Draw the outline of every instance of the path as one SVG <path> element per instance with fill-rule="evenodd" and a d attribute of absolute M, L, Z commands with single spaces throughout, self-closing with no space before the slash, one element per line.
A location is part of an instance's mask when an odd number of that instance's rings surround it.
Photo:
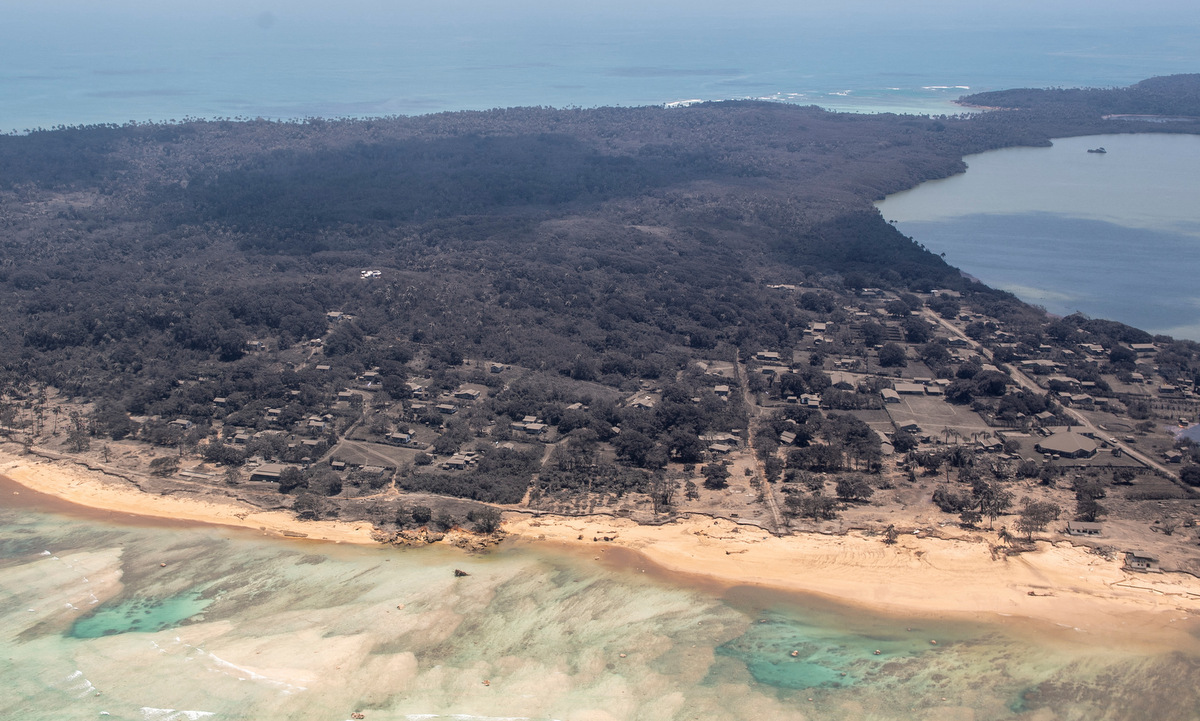
<path fill-rule="evenodd" d="M 740 359 L 740 349 L 735 357 L 735 369 L 744 404 L 747 408 L 750 416 L 747 426 L 747 433 L 746 446 L 749 451 L 761 484 L 762 495 L 771 514 L 774 526 L 774 532 L 779 535 L 787 528 L 783 522 L 774 494 L 772 484 L 766 480 L 765 467 L 758 457 L 754 447 L 753 434 L 754 421 L 761 415 L 763 409 L 752 402 L 745 369 Z"/>
<path fill-rule="evenodd" d="M 968 343 L 981 355 L 990 361 L 994 360 L 991 351 L 975 340 L 968 336 L 948 321 L 940 317 L 928 308 L 922 308 L 922 314 L 945 328 L 956 337 L 963 339 Z M 1131 458 L 1179 483 L 1179 477 L 1164 466 L 1125 444 L 1111 438 L 1109 442 Z M 1109 438 L 1110 433 L 1101 429 L 1079 411 L 1063 406 L 1063 410 L 1088 432 L 1100 438 Z M 1047 393 L 1044 389 L 1020 370 L 1010 367 L 1010 376 L 1022 387 L 1040 395 Z"/>

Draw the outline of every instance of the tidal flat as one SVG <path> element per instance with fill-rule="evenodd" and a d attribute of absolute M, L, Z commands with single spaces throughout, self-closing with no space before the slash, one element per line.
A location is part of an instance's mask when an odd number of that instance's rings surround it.
<path fill-rule="evenodd" d="M 0 716 L 27 719 L 349 719 L 355 711 L 370 719 L 451 718 L 581 719 L 957 719 L 1194 718 L 1199 707 L 1193 684 L 1200 658 L 1193 622 L 1180 618 L 1178 643 L 1140 647 L 1085 633 L 996 617 L 994 622 L 882 615 L 820 599 L 748 586 L 722 587 L 656 571 L 630 553 L 608 562 L 534 543 L 510 544 L 483 556 L 437 547 L 416 550 L 267 539 L 242 530 L 211 527 L 129 526 L 19 508 L 0 510 L 0 672 L 5 680 Z"/>

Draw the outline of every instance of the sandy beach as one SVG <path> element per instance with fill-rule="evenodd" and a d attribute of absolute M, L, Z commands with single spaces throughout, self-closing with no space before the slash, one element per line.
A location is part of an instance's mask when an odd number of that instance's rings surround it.
<path fill-rule="evenodd" d="M 221 525 L 249 529 L 275 536 L 343 543 L 374 544 L 372 524 L 367 522 L 303 521 L 284 511 L 263 511 L 235 500 L 217 497 L 205 498 L 195 495 L 154 495 L 143 492 L 119 477 L 95 471 L 74 462 L 47 460 L 34 455 L 17 455 L 7 450 L 0 450 L 0 474 L 23 487 L 95 511 L 110 512 L 117 521 L 122 514 L 173 521 Z"/>
<path fill-rule="evenodd" d="M 778 538 L 758 528 L 705 517 L 692 517 L 662 526 L 641 526 L 623 519 L 536 517 L 507 523 L 505 529 L 517 537 L 574 548 L 587 547 L 599 561 L 612 549 L 630 549 L 666 571 L 703 577 L 724 585 L 750 584 L 819 596 L 879 612 L 901 615 L 953 615 L 976 620 L 1016 617 L 1048 622 L 1075 633 L 1098 634 L 1153 643 L 1158 639 L 1178 641 L 1184 620 L 1200 621 L 1200 578 L 1180 573 L 1144 574 L 1123 570 L 1121 560 L 1110 560 L 1064 541 L 1037 543 L 1037 550 L 994 560 L 988 541 L 901 536 L 894 546 L 885 545 L 879 536 L 802 534 Z"/>
<path fill-rule="evenodd" d="M 814 595 L 884 613 L 915 615 L 950 614 L 978 620 L 1015 617 L 1047 622 L 1080 633 L 1120 636 L 1152 643 L 1158 638 L 1179 637 L 1183 620 L 1200 620 L 1200 579 L 1183 573 L 1142 574 L 1123 570 L 1120 559 L 1110 560 L 1064 541 L 1038 542 L 1037 549 L 1014 557 L 993 556 L 991 543 L 982 533 L 959 540 L 902 535 L 894 546 L 885 545 L 880 537 L 851 532 L 844 535 L 798 534 L 779 538 L 759 528 L 701 516 L 689 516 L 661 526 L 643 526 L 627 520 L 608 517 L 510 516 L 504 528 L 517 543 L 543 544 L 593 556 L 596 561 L 636 565 L 629 553 L 667 572 L 725 586 L 750 585 Z M 108 512 L 118 522 L 123 515 L 246 528 L 274 536 L 343 543 L 376 544 L 368 522 L 301 521 L 282 511 L 264 512 L 231 499 L 150 495 L 124 480 L 74 463 L 0 451 L 0 474 L 24 488 L 94 511 Z"/>

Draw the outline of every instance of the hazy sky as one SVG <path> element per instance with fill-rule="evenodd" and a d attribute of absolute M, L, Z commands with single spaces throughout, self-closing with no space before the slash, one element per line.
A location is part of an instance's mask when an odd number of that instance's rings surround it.
<path fill-rule="evenodd" d="M 1148 3 L 1123 0 L 1008 0 L 1001 2 L 973 2 L 965 0 L 841 0 L 837 2 L 797 2 L 793 0 L 612 0 L 449 0 L 416 2 L 400 0 L 104 0 L 47 0 L 15 4 L 4 11 L 8 21 L 53 14 L 67 23 L 73 17 L 177 16 L 182 19 L 226 18 L 257 18 L 267 12 L 278 21 L 293 15 L 362 20 L 389 21 L 403 19 L 463 17 L 528 17 L 532 12 L 556 20 L 600 18 L 669 18 L 676 15 L 793 19 L 815 21 L 886 18 L 892 21 L 909 19 L 940 24 L 1035 22 L 1106 24 L 1111 22 L 1194 23 L 1200 16 L 1200 5 L 1192 0 L 1157 0 Z"/>

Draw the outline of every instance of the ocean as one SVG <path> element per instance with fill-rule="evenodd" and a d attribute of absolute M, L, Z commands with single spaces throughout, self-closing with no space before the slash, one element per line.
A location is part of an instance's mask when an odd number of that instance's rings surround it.
<path fill-rule="evenodd" d="M 1004 619 L 892 618 L 811 598 L 742 587 L 723 588 L 650 569 L 633 556 L 608 564 L 534 545 L 509 545 L 480 557 L 438 548 L 410 551 L 273 540 L 230 529 L 140 524 L 9 505 L 0 505 L 0 718 L 38 719 L 344 721 L 358 710 L 368 719 L 515 719 L 579 721 L 694 719 L 1194 719 L 1198 716 L 1196 638 L 1182 631 L 1177 649 L 1123 648 L 1093 636 Z M 757 98 L 859 112 L 959 113 L 952 100 L 966 92 L 1018 86 L 1111 86 L 1198 68 L 1200 18 L 1195 4 L 1059 3 L 895 3 L 657 2 L 568 3 L 392 2 L 177 2 L 59 0 L 53 3 L 6 3 L 0 28 L 0 133 L 66 125 L 234 117 L 284 119 L 399 115 L 531 105 L 591 107 Z"/>
<path fill-rule="evenodd" d="M 277 540 L 234 529 L 100 519 L 26 507 L 0 509 L 0 717 L 36 721 L 348 720 L 356 712 L 371 720 L 482 719 L 586 721 L 700 719 L 788 720 L 1045 719 L 1195 719 L 1200 699 L 1194 680 L 1200 657 L 1200 641 L 1182 628 L 1177 648 L 1129 648 L 1100 635 L 994 617 L 978 621 L 882 616 L 812 598 L 747 587 L 725 588 L 652 569 L 628 552 L 604 563 L 533 544 L 507 545 L 482 556 L 438 547 L 410 550 Z"/>
<path fill-rule="evenodd" d="M 62 125 L 222 117 L 275 118 L 354 117 L 527 106 L 586 107 L 757 98 L 859 112 L 959 113 L 952 100 L 967 92 L 1013 87 L 1125 85 L 1155 75 L 1196 71 L 1200 48 L 1200 8 L 1180 1 L 1135 7 L 1107 0 L 1092 2 L 974 4 L 937 1 L 899 4 L 865 0 L 830 5 L 754 0 L 736 4 L 666 0 L 586 4 L 521 0 L 504 4 L 465 0 L 433 4 L 355 0 L 343 2 L 176 2 L 59 0 L 53 3 L 6 3 L 0 30 L 0 133 Z"/>

